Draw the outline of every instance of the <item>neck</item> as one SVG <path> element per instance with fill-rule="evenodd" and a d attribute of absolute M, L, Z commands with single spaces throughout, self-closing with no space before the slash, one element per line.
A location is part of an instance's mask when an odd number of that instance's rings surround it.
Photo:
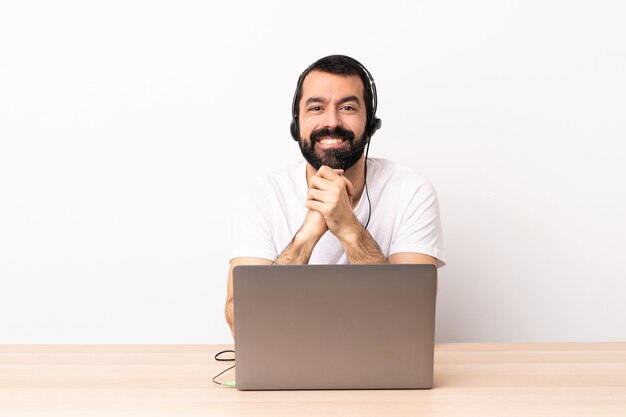
<path fill-rule="evenodd" d="M 353 184 L 355 195 L 353 202 L 354 208 L 359 202 L 364 190 L 365 180 L 364 172 L 365 162 L 365 155 L 362 155 L 360 159 L 350 168 L 342 174 Z M 313 166 L 307 163 L 306 168 L 306 176 L 307 184 L 310 184 L 310 178 L 318 172 Z"/>

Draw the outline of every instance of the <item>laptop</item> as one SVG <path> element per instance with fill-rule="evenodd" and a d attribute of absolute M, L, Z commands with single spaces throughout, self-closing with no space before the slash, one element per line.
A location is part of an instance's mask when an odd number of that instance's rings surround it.
<path fill-rule="evenodd" d="M 236 266 L 233 271 L 236 367 L 236 387 L 241 390 L 389 389 L 426 389 L 432 387 L 437 277 L 436 266 L 403 264 L 399 265 L 328 265 Z"/>

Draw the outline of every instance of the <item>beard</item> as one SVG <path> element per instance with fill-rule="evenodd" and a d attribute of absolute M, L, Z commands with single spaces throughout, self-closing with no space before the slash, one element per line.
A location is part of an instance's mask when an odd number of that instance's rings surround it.
<path fill-rule="evenodd" d="M 362 157 L 365 148 L 361 146 L 365 140 L 365 133 L 357 140 L 355 140 L 355 134 L 350 130 L 338 126 L 332 129 L 326 128 L 315 130 L 311 133 L 308 141 L 301 137 L 299 144 L 301 152 L 307 162 L 317 170 L 323 165 L 328 166 L 334 169 L 339 169 L 348 170 Z M 324 137 L 330 137 L 344 139 L 349 145 L 349 149 L 320 149 L 317 145 L 319 140 Z M 355 149 L 360 147 L 362 148 L 356 152 L 351 152 Z"/>

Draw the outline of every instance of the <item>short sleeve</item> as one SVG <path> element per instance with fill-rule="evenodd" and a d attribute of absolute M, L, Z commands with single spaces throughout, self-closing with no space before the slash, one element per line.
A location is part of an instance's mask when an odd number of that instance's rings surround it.
<path fill-rule="evenodd" d="M 254 181 L 252 185 L 240 195 L 236 197 L 231 216 L 231 260 L 240 257 L 253 257 L 274 260 L 278 256 L 272 234 L 271 220 L 272 216 L 271 199 L 272 195 L 271 188 L 262 178 Z"/>
<path fill-rule="evenodd" d="M 404 252 L 413 252 L 429 255 L 437 259 L 437 266 L 441 267 L 445 265 L 443 249 L 443 242 L 437 195 L 433 186 L 427 181 L 415 174 L 410 176 L 406 181 L 403 192 L 404 211 L 401 216 L 397 231 L 391 243 L 389 254 Z"/>

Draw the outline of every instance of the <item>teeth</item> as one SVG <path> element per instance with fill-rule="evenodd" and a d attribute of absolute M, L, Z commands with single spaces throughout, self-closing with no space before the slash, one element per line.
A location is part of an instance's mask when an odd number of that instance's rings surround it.
<path fill-rule="evenodd" d="M 321 139 L 319 142 L 323 144 L 337 144 L 342 142 L 344 140 L 342 139 L 336 139 L 330 138 L 332 139 Z"/>

